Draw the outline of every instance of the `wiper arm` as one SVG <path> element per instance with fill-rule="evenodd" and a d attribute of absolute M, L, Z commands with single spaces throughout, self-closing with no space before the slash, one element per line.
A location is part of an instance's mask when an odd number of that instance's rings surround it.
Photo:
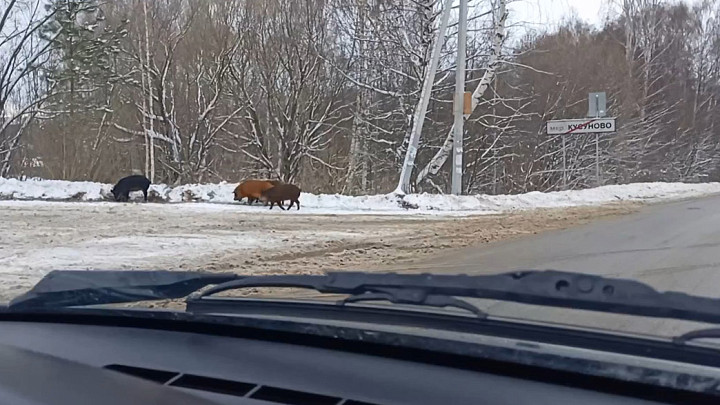
<path fill-rule="evenodd" d="M 193 296 L 188 301 L 201 302 L 204 297 L 230 290 L 255 287 L 288 287 L 312 289 L 322 293 L 347 294 L 351 297 L 338 303 L 368 300 L 386 300 L 396 303 L 421 305 L 462 307 L 482 316 L 482 312 L 467 302 L 454 299 L 458 297 L 491 299 L 536 305 L 588 310 L 602 312 L 714 323 L 720 323 L 720 299 L 695 296 L 677 292 L 659 292 L 648 285 L 632 280 L 609 278 L 587 274 L 547 270 L 543 271 L 524 271 L 494 275 L 480 275 L 386 274 L 355 272 L 336 272 L 325 275 L 297 275 L 251 276 L 217 285 Z"/>
<path fill-rule="evenodd" d="M 147 300 L 175 299 L 184 298 L 193 292 L 212 284 L 218 284 L 236 280 L 239 276 L 232 274 L 217 274 L 181 271 L 52 271 L 25 294 L 13 299 L 7 307 L 12 310 L 45 309 L 65 307 L 137 302 Z"/>
<path fill-rule="evenodd" d="M 190 297 L 189 301 L 196 300 L 225 291 L 253 287 L 274 287 L 307 288 L 323 293 L 351 294 L 350 296 L 337 302 L 340 306 L 348 303 L 366 301 L 388 301 L 393 303 L 439 307 L 454 307 L 466 310 L 482 318 L 487 316 L 484 312 L 468 302 L 453 297 L 465 295 L 457 288 L 465 284 L 463 280 L 484 276 L 452 275 L 437 276 L 428 274 L 418 275 L 403 275 L 392 273 L 378 274 L 359 272 L 332 272 L 322 276 L 302 275 L 252 276 L 218 285 Z"/>

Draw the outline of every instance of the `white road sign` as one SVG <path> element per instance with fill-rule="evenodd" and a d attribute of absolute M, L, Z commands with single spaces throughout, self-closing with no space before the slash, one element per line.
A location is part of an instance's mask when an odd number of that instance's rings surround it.
<path fill-rule="evenodd" d="M 555 120 L 547 122 L 547 134 L 552 135 L 561 134 L 601 133 L 614 132 L 616 131 L 616 118 L 584 118 L 581 119 Z"/>

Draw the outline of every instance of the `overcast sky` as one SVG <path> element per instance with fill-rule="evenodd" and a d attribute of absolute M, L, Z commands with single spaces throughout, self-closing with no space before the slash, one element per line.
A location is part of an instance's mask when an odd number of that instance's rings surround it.
<path fill-rule="evenodd" d="M 585 22 L 599 26 L 610 9 L 608 0 L 516 0 L 510 4 L 510 17 L 513 22 L 523 22 L 529 25 L 529 28 L 542 29 L 547 26 L 556 26 L 562 19 L 572 15 L 575 15 Z"/>
<path fill-rule="evenodd" d="M 617 15 L 617 6 L 622 0 L 515 0 L 510 3 L 510 19 L 512 23 L 525 23 L 528 29 L 536 29 L 541 31 L 555 27 L 565 18 L 575 14 L 580 19 L 590 24 L 600 27 L 602 23 L 609 15 L 613 16 Z M 688 4 L 699 3 L 699 0 L 685 0 Z M 679 0 L 668 0 L 669 3 L 679 2 Z"/>

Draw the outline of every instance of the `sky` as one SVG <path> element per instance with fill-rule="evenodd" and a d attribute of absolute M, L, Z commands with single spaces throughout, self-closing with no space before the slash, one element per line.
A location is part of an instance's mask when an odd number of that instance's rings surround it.
<path fill-rule="evenodd" d="M 510 3 L 510 19 L 511 23 L 526 25 L 528 30 L 544 30 L 556 26 L 564 19 L 572 15 L 576 15 L 580 19 L 588 23 L 599 27 L 611 8 L 609 0 L 517 0 Z"/>
<path fill-rule="evenodd" d="M 512 24 L 522 24 L 526 29 L 543 31 L 557 27 L 561 20 L 575 14 L 580 20 L 599 28 L 608 16 L 616 16 L 619 4 L 621 4 L 621 0 L 511 0 L 509 7 L 510 13 L 509 19 Z M 685 0 L 690 4 L 699 3 L 700 0 Z M 668 0 L 669 3 L 679 2 L 679 0 Z"/>

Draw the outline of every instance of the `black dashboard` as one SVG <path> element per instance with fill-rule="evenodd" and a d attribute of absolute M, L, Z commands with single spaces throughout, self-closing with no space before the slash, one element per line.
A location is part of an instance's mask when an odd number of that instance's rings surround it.
<path fill-rule="evenodd" d="M 0 321 L 0 402 L 11 404 L 71 404 L 93 403 L 90 393 L 83 397 L 87 402 L 69 399 L 52 392 L 61 387 L 76 394 L 106 388 L 104 404 L 124 403 L 120 394 L 115 397 L 111 391 L 119 388 L 105 383 L 100 377 L 121 378 L 125 391 L 133 391 L 132 382 L 141 382 L 142 389 L 155 390 L 144 403 L 162 404 L 205 403 L 200 400 L 187 402 L 180 398 L 165 397 L 165 393 L 185 393 L 219 404 L 322 404 L 345 405 L 445 404 L 540 405 L 544 404 L 631 405 L 667 403 L 662 398 L 630 397 L 607 391 L 590 389 L 592 381 L 580 388 L 565 381 L 539 381 L 513 376 L 513 367 L 504 373 L 482 371 L 482 367 L 452 367 L 425 361 L 421 354 L 400 359 L 340 350 L 342 345 L 329 348 L 258 339 L 146 328 L 64 323 Z M 13 387 L 24 378 L 35 383 L 35 390 L 19 391 Z M 97 381 L 87 379 L 86 374 L 98 374 Z M 31 365 L 42 364 L 43 374 Z M 38 378 L 54 382 L 50 384 L 38 382 Z"/>

